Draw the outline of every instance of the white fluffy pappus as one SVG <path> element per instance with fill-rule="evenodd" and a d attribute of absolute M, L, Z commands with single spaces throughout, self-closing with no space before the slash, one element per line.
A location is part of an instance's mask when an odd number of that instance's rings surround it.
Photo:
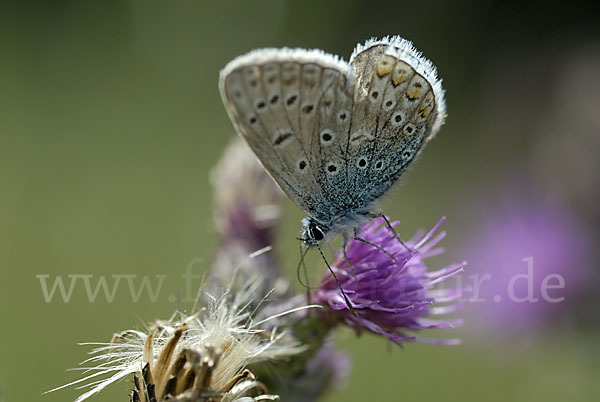
<path fill-rule="evenodd" d="M 207 295 L 208 305 L 190 316 L 177 311 L 167 322 L 158 321 L 149 331 L 127 330 L 115 335 L 109 343 L 84 343 L 80 344 L 96 346 L 89 358 L 80 364 L 85 367 L 75 368 L 85 373 L 85 377 L 48 391 L 52 392 L 74 385 L 88 390 L 77 398 L 75 402 L 83 401 L 130 374 L 134 374 L 135 386 L 130 400 L 143 402 L 151 400 L 162 401 L 168 396 L 173 401 L 196 400 L 200 401 L 277 400 L 277 396 L 267 394 L 267 389 L 246 369 L 247 365 L 290 358 L 306 349 L 295 338 L 276 328 L 265 330 L 258 327 L 272 319 L 304 309 L 321 306 L 305 306 L 285 311 L 257 322 L 252 321 L 253 312 L 248 310 L 255 299 L 259 281 L 254 279 L 245 283 L 242 289 L 231 290 L 231 286 L 218 298 Z M 257 399 L 248 396 L 258 394 Z"/>

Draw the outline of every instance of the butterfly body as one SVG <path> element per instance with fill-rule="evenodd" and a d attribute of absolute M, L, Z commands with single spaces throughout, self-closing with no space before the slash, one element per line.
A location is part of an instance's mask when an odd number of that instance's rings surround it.
<path fill-rule="evenodd" d="M 301 237 L 306 247 L 318 246 L 336 234 L 349 232 L 378 214 L 377 203 L 390 189 L 443 123 L 445 112 L 443 92 L 434 67 L 404 39 L 393 37 L 357 46 L 349 63 L 318 50 L 286 49 L 263 49 L 251 52 L 232 61 L 221 72 L 219 88 L 228 113 L 238 132 L 248 143 L 266 169 L 282 189 L 308 216 L 302 222 Z"/>
<path fill-rule="evenodd" d="M 365 208 L 363 212 L 347 211 L 345 215 L 332 217 L 330 221 L 325 223 L 317 220 L 309 216 L 302 220 L 301 238 L 305 246 L 309 248 L 313 247 L 317 247 L 326 242 L 329 238 L 334 236 L 339 233 L 346 233 L 350 230 L 358 227 L 365 223 L 374 216 L 374 208 Z"/>

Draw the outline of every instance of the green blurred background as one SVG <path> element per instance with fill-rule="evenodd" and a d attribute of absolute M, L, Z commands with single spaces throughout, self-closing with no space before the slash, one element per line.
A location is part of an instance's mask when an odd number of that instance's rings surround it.
<path fill-rule="evenodd" d="M 597 98 L 577 91 L 599 86 L 600 16 L 597 5 L 582 3 L 464 1 L 460 2 L 262 1 L 137 1 L 103 1 L 1 2 L 0 11 L 0 228 L 1 297 L 0 392 L 5 401 L 69 401 L 81 392 L 71 388 L 40 397 L 40 393 L 77 378 L 79 374 L 65 371 L 84 359 L 89 348 L 76 345 L 81 341 L 108 341 L 114 332 L 169 316 L 176 306 L 168 296 L 184 291 L 181 277 L 188 262 L 199 257 L 198 273 L 209 266 L 218 242 L 211 214 L 212 191 L 208 174 L 235 133 L 223 109 L 217 87 L 218 72 L 229 60 L 252 49 L 267 46 L 315 47 L 348 58 L 355 44 L 375 35 L 399 34 L 413 41 L 437 66 L 447 92 L 449 116 L 445 127 L 404 181 L 400 190 L 384 204 L 387 214 L 402 220 L 401 231 L 408 234 L 447 215 L 445 247 L 453 251 L 432 261 L 433 268 L 470 256 L 460 254 L 470 223 L 468 211 L 483 200 L 477 194 L 486 193 L 508 169 L 518 178 L 540 171 L 553 173 L 539 160 L 537 143 L 557 109 L 548 103 L 566 73 L 582 83 L 559 99 L 592 107 L 591 119 L 600 115 Z M 452 348 L 410 344 L 402 351 L 373 336 L 354 337 L 351 332 L 338 332 L 338 345 L 352 354 L 354 367 L 346 388 L 327 396 L 326 401 L 393 400 L 420 401 L 597 401 L 600 394 L 597 309 L 589 317 L 544 328 L 542 335 L 514 336 L 494 342 L 466 328 L 453 334 L 463 337 L 463 345 Z M 37 274 L 58 275 L 168 275 L 155 303 L 145 293 L 136 304 L 127 292 L 118 292 L 112 304 L 101 296 L 92 304 L 79 286 L 67 304 L 57 296 L 46 304 Z M 300 212 L 288 201 L 278 249 L 291 272 L 295 269 Z M 125 402 L 128 384 L 122 381 L 91 400 Z M 568 196 L 563 197 L 589 226 L 592 239 L 597 240 L 597 219 Z M 591 122 L 583 131 L 597 138 L 597 121 L 565 117 L 568 126 Z M 552 163 L 559 172 L 578 162 L 580 156 L 568 154 Z M 584 70 L 588 74 L 568 72 L 572 60 Z M 564 195 L 559 185 L 553 194 Z M 585 303 L 572 308 L 589 309 Z"/>

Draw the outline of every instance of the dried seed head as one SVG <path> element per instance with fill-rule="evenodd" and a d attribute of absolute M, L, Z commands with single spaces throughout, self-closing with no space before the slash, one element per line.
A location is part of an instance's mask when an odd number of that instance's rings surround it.
<path fill-rule="evenodd" d="M 129 375 L 134 374 L 134 387 L 131 394 L 131 402 L 159 402 L 166 401 L 213 402 L 277 400 L 277 396 L 268 394 L 267 390 L 246 367 L 250 365 L 256 366 L 274 360 L 287 359 L 306 350 L 295 338 L 284 332 L 279 332 L 275 329 L 263 330 L 254 324 L 248 309 L 256 295 L 258 280 L 250 281 L 244 288 L 236 288 L 236 293 L 227 290 L 220 298 L 209 297 L 210 303 L 201 311 L 192 315 L 176 314 L 168 321 L 160 321 L 148 332 L 128 330 L 116 335 L 110 343 L 95 343 L 96 349 L 92 352 L 93 356 L 84 362 L 91 365 L 83 369 L 93 372 L 84 378 L 57 388 L 53 391 L 75 384 L 89 384 L 92 388 L 75 400 L 80 402 L 99 392 L 107 386 Z"/>

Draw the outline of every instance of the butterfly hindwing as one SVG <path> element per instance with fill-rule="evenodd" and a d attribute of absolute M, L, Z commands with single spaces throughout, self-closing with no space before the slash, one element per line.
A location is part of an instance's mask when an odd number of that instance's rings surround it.
<path fill-rule="evenodd" d="M 445 113 L 443 94 L 434 67 L 417 52 L 408 41 L 400 39 L 378 41 L 371 41 L 355 50 L 350 63 L 357 77 L 357 84 L 352 121 L 362 123 L 353 125 L 348 154 L 350 175 L 355 183 L 353 196 L 359 203 L 367 205 L 384 195 L 396 182 L 441 124 Z"/>

